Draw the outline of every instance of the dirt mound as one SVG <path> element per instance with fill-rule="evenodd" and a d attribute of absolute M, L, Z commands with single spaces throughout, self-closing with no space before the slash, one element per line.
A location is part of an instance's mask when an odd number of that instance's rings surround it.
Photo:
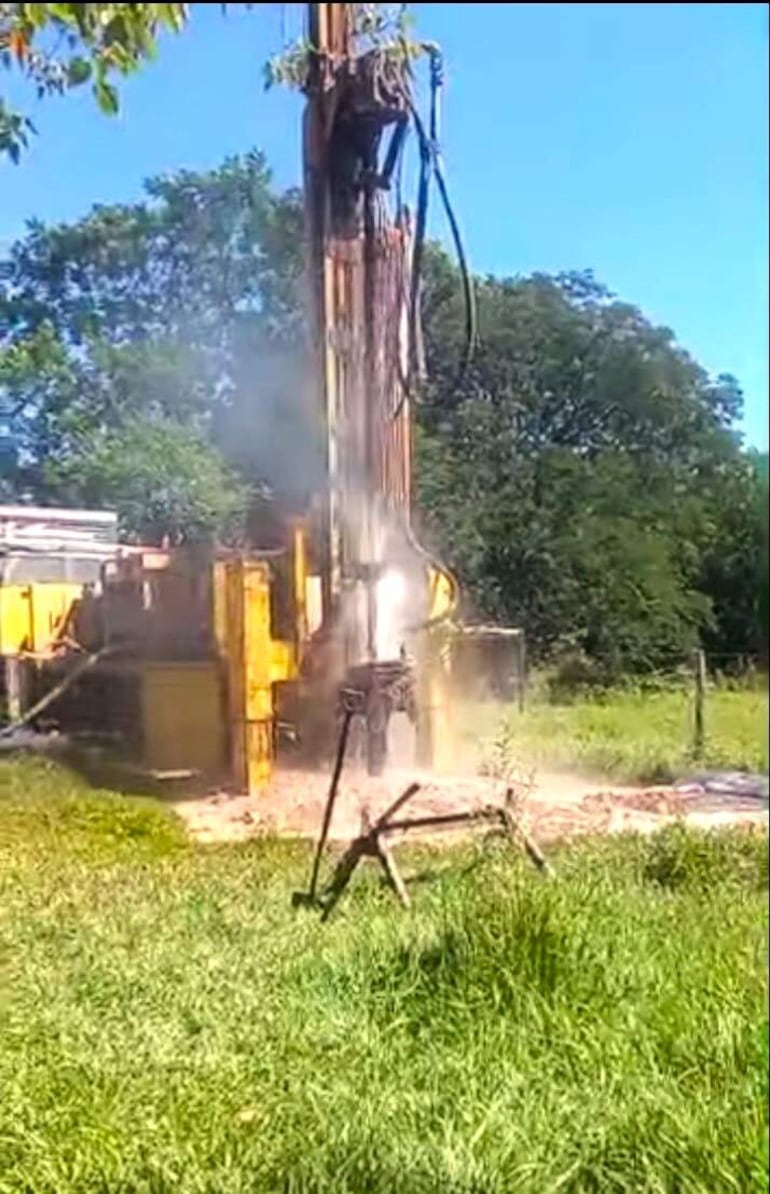
<path fill-rule="evenodd" d="M 539 775 L 531 785 L 518 785 L 522 823 L 535 838 L 544 842 L 580 834 L 649 831 L 678 817 L 703 826 L 742 823 L 767 824 L 767 800 L 738 794 L 706 792 L 702 786 L 645 788 L 599 786 L 579 776 Z M 203 799 L 181 800 L 175 806 L 192 833 L 202 841 L 241 840 L 267 831 L 294 836 L 317 836 L 329 784 L 328 775 L 319 772 L 287 771 L 277 774 L 265 793 L 252 797 L 217 793 Z M 348 841 L 360 831 L 364 814 L 374 819 L 413 781 L 422 786 L 408 806 L 409 815 L 420 816 L 471 810 L 502 800 L 504 785 L 486 778 L 445 776 L 394 769 L 376 780 L 355 771 L 343 777 L 330 833 L 331 840 Z"/>

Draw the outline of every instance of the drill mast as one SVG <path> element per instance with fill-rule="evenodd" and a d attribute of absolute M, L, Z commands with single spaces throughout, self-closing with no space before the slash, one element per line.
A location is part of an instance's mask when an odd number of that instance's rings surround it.
<path fill-rule="evenodd" d="M 378 662 L 386 649 L 378 624 L 378 583 L 395 535 L 408 521 L 411 473 L 410 405 L 400 380 L 406 372 L 407 303 L 410 245 L 405 213 L 388 213 L 385 196 L 407 119 L 407 78 L 396 69 L 386 77 L 375 53 L 360 53 L 356 44 L 354 4 L 312 4 L 308 6 L 309 41 L 314 48 L 305 121 L 305 188 L 310 246 L 314 336 L 317 354 L 318 401 L 326 434 L 326 467 L 328 480 L 323 531 L 324 608 L 344 621 L 345 665 Z M 392 141 L 381 162 L 380 149 L 388 136 Z"/>

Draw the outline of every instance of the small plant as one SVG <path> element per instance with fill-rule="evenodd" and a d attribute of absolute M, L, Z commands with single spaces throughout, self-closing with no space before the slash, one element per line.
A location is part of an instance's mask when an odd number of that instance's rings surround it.
<path fill-rule="evenodd" d="M 498 781 L 512 791 L 516 809 L 520 810 L 524 798 L 532 789 L 534 782 L 534 771 L 522 767 L 517 759 L 514 732 L 510 721 L 506 719 L 502 722 L 496 735 L 490 745 L 488 752 L 483 756 L 479 765 L 479 775 Z"/>
<path fill-rule="evenodd" d="M 670 891 L 686 888 L 695 888 L 706 891 L 728 883 L 738 883 L 756 890 L 767 888 L 768 875 L 767 834 L 735 829 L 727 833 L 708 835 L 691 829 L 679 822 L 663 829 L 652 837 L 646 845 L 643 874 L 646 881 Z"/>
<path fill-rule="evenodd" d="M 414 20 L 405 5 L 393 6 L 373 3 L 353 5 L 353 45 L 356 56 L 374 53 L 381 61 L 383 67 L 408 68 L 412 62 L 423 56 L 438 51 L 434 43 L 414 41 L 409 35 Z M 263 71 L 266 91 L 279 84 L 304 92 L 308 89 L 313 58 L 319 52 L 306 37 L 297 40 L 267 62 Z"/>

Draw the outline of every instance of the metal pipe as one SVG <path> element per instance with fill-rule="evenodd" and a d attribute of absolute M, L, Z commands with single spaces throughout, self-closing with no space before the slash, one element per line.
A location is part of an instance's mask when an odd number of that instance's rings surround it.
<path fill-rule="evenodd" d="M 315 900 L 321 859 L 326 843 L 336 800 L 337 793 L 346 753 L 350 727 L 353 716 L 353 711 L 346 709 L 343 716 L 343 721 L 339 738 L 333 773 L 327 798 L 323 821 L 314 859 L 308 896 L 311 903 Z"/>
<path fill-rule="evenodd" d="M 406 832 L 412 829 L 435 828 L 444 828 L 454 825 L 465 825 L 475 821 L 496 821 L 502 824 L 502 810 L 492 810 L 488 811 L 469 812 L 428 816 L 390 822 L 378 825 L 376 833 Z"/>

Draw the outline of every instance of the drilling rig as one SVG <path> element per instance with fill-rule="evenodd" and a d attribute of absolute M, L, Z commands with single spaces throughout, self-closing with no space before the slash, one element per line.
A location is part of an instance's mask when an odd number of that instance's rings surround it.
<path fill-rule="evenodd" d="M 320 530 L 324 607 L 337 680 L 364 694 L 365 751 L 369 773 L 376 774 L 384 767 L 390 713 L 405 712 L 416 726 L 419 758 L 433 764 L 440 742 L 439 718 L 447 699 L 440 689 L 440 650 L 431 631 L 452 616 L 458 600 L 453 577 L 420 548 L 411 529 L 411 403 L 420 354 L 413 218 L 405 207 L 391 211 L 388 201 L 410 123 L 416 116 L 408 55 L 388 58 L 375 47 L 359 49 L 358 11 L 372 6 L 349 4 L 309 4 L 308 8 L 309 62 L 304 137 L 306 215 L 310 249 L 310 288 L 319 400 L 326 434 L 326 472 L 329 483 Z M 432 74 L 438 80 L 437 50 L 430 49 Z M 423 168 L 431 148 L 423 143 Z"/>
<path fill-rule="evenodd" d="M 448 640 L 459 594 L 453 577 L 419 545 L 411 527 L 412 405 L 420 377 L 419 264 L 424 240 L 427 178 L 432 170 L 445 191 L 436 155 L 440 57 L 428 46 L 433 102 L 427 128 L 414 104 L 409 54 L 383 54 L 377 45 L 361 45 L 361 4 L 310 4 L 303 157 L 314 384 L 308 419 L 323 426 L 326 486 L 303 517 L 283 518 L 281 547 L 244 552 L 122 547 L 95 534 L 105 515 L 81 512 L 0 510 L 0 660 L 4 660 L 12 725 L 40 725 L 42 716 L 66 734 L 109 741 L 124 762 L 155 777 L 191 777 L 256 794 L 268 784 L 281 752 L 281 732 L 286 728 L 319 759 L 331 757 L 340 721 L 340 700 L 355 703 L 358 748 L 371 775 L 386 767 L 391 716 L 400 713 L 412 723 L 417 763 L 429 767 L 444 764 L 449 747 Z M 389 202 L 409 127 L 418 132 L 420 187 L 415 213 Z"/>

